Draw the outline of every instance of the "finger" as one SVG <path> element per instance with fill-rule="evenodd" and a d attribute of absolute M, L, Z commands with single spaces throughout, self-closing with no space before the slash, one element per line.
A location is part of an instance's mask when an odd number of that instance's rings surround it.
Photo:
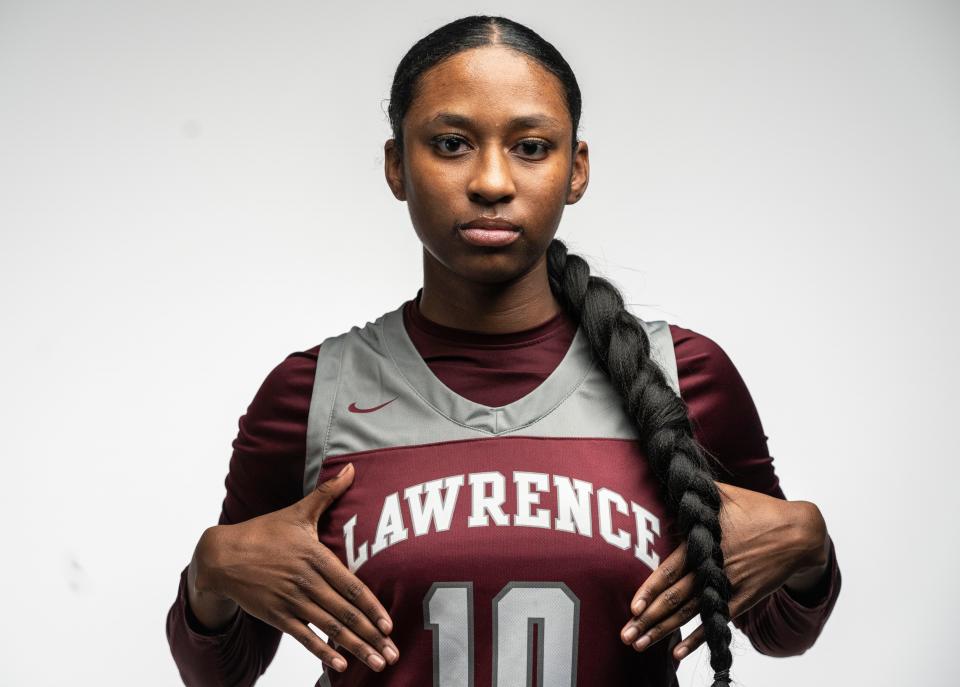
<path fill-rule="evenodd" d="M 665 590 L 650 603 L 640 616 L 631 618 L 621 630 L 621 638 L 624 643 L 629 643 L 633 642 L 659 624 L 663 623 L 677 614 L 685 604 L 689 604 L 694 599 L 696 579 L 694 573 L 688 573 L 675 584 Z M 655 633 L 656 639 L 661 636 Z M 695 615 L 697 605 L 693 610 Z"/>
<path fill-rule="evenodd" d="M 635 640 L 650 628 L 675 614 L 681 606 L 694 597 L 696 580 L 694 573 L 688 573 L 675 584 L 666 589 L 654 599 L 649 604 L 640 616 L 631 618 L 622 629 L 621 637 L 625 644 Z"/>
<path fill-rule="evenodd" d="M 336 476 L 318 483 L 316 487 L 297 504 L 304 518 L 308 521 L 315 526 L 322 513 L 329 507 L 331 503 L 344 493 L 352 483 L 355 474 L 353 464 L 349 462 Z"/>
<path fill-rule="evenodd" d="M 331 667 L 339 672 L 343 672 L 347 667 L 347 662 L 345 658 L 332 648 L 318 636 L 313 631 L 306 623 L 291 617 L 285 622 L 279 623 L 278 628 L 293 637 L 326 665 Z"/>
<path fill-rule="evenodd" d="M 638 651 L 643 651 L 660 641 L 678 628 L 683 626 L 691 619 L 698 615 L 700 608 L 699 598 L 693 598 L 667 618 L 651 627 L 633 643 L 633 648 Z"/>
<path fill-rule="evenodd" d="M 379 628 L 383 635 L 388 635 L 392 630 L 392 622 L 386 610 L 366 584 L 355 575 L 326 547 L 318 543 L 315 555 L 311 557 L 311 563 L 316 571 L 348 602 L 365 614 L 374 625 Z"/>
<path fill-rule="evenodd" d="M 634 616 L 639 616 L 650 602 L 679 579 L 684 569 L 686 545 L 684 542 L 674 550 L 647 578 L 641 585 L 635 594 L 631 603 L 631 610 Z"/>
<path fill-rule="evenodd" d="M 314 581 L 310 581 L 303 575 L 296 580 L 301 600 L 307 602 L 310 607 L 316 606 L 329 616 L 330 622 L 337 621 L 350 630 L 351 635 L 359 638 L 381 654 L 390 665 L 399 659 L 399 652 L 394 642 L 379 631 L 362 611 L 347 601 L 321 577 L 317 576 Z M 342 640 L 334 634 L 323 630 L 339 644 L 350 639 Z M 355 655 L 360 655 L 351 649 Z M 362 657 L 367 655 L 368 651 Z"/>
<path fill-rule="evenodd" d="M 673 654 L 677 660 L 681 660 L 689 655 L 703 644 L 705 640 L 705 633 L 701 624 L 684 639 L 674 647 Z"/>
<path fill-rule="evenodd" d="M 329 640 L 335 642 L 339 648 L 345 649 L 362 661 L 370 668 L 378 673 L 386 667 L 387 663 L 384 656 L 345 625 L 337 618 L 325 609 L 312 602 L 304 601 L 295 611 L 302 619 L 311 623 L 326 634 Z"/>
<path fill-rule="evenodd" d="M 705 642 L 705 632 L 701 624 L 684 639 L 674 647 L 673 652 L 678 661 L 689 655 L 698 648 Z M 736 595 L 729 603 L 730 617 L 735 618 L 748 609 L 744 596 Z"/>

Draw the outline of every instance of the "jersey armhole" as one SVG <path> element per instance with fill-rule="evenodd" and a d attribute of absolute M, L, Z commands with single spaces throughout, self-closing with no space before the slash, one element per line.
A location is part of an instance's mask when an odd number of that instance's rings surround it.
<path fill-rule="evenodd" d="M 672 335 L 668 323 L 662 319 L 648 322 L 641 319 L 641 324 L 646 332 L 650 343 L 650 356 L 658 365 L 664 373 L 668 383 L 675 393 L 680 397 L 678 370 Z"/>
<path fill-rule="evenodd" d="M 303 492 L 304 496 L 316 487 L 326 453 L 335 405 L 339 390 L 342 365 L 343 343 L 341 337 L 332 337 L 322 342 L 318 352 L 317 364 L 307 422 L 306 447 L 303 481 Z"/>

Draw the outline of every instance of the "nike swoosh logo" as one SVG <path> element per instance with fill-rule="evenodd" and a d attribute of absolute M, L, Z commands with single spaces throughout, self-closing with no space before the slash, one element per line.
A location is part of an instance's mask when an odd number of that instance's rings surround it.
<path fill-rule="evenodd" d="M 361 408 L 357 407 L 355 402 L 353 402 L 348 406 L 348 410 L 353 413 L 368 413 L 376 411 L 384 407 L 396 399 L 398 397 L 395 397 L 379 405 L 369 408 Z"/>

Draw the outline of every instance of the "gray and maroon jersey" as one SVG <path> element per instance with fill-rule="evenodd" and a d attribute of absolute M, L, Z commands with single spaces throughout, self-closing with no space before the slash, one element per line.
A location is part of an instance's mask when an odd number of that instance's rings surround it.
<path fill-rule="evenodd" d="M 673 635 L 639 655 L 621 644 L 618 632 L 628 618 L 631 593 L 672 546 L 657 496 L 659 488 L 639 453 L 630 454 L 631 428 L 577 333 L 577 325 L 564 313 L 522 332 L 484 334 L 438 325 L 418 312 L 419 293 L 403 307 L 406 340 L 388 315 L 372 325 L 287 356 L 267 375 L 240 421 L 226 478 L 219 524 L 237 523 L 295 504 L 320 476 L 326 480 L 347 459 L 356 464 L 356 481 L 321 527 L 326 542 L 371 586 L 393 614 L 401 661 L 377 674 L 348 654 L 349 671 L 330 676 L 338 684 L 431 684 L 443 665 L 461 685 L 493 684 L 494 660 L 521 662 L 550 685 L 552 656 L 576 646 L 579 684 L 602 684 L 606 675 L 624 675 L 619 684 L 676 684 L 667 644 L 677 641 Z M 744 380 L 724 350 L 710 338 L 681 326 L 650 323 L 655 356 L 686 403 L 697 441 L 716 459 L 721 481 L 784 499 L 760 419 Z M 276 655 L 282 631 L 241 610 L 226 629 L 204 629 L 189 608 L 185 565 L 165 623 L 171 653 L 185 685 L 252 687 Z M 832 545 L 829 571 L 818 588 L 799 598 L 782 587 L 733 620 L 759 652 L 777 656 L 801 654 L 815 642 L 831 613 L 842 585 L 840 571 Z M 552 633 L 576 627 L 577 635 L 555 645 Z M 512 638 L 517 646 L 500 648 L 500 638 Z M 573 610 L 577 624 L 558 621 Z"/>
<path fill-rule="evenodd" d="M 670 640 L 639 654 L 618 638 L 636 588 L 679 543 L 673 539 L 658 485 L 637 442 L 637 432 L 619 396 L 594 357 L 583 330 L 578 330 L 565 356 L 546 380 L 519 400 L 494 408 L 466 399 L 445 386 L 426 365 L 404 328 L 402 308 L 321 343 L 308 420 L 304 494 L 351 462 L 356 470 L 353 485 L 325 512 L 319 523 L 320 539 L 366 583 L 390 613 L 401 660 L 378 675 L 357 660 L 343 673 L 330 672 L 320 681 L 334 687 L 389 684 L 393 687 L 500 687 L 587 687 L 591 685 L 667 686 L 675 671 Z M 651 340 L 652 355 L 678 393 L 676 362 L 667 322 L 642 323 Z"/>

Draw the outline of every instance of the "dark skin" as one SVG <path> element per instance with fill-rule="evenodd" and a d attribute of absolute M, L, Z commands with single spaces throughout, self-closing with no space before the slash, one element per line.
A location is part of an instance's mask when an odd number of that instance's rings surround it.
<path fill-rule="evenodd" d="M 423 75 L 419 92 L 403 122 L 404 151 L 399 151 L 393 138 L 385 144 L 385 176 L 396 199 L 407 202 L 412 222 L 423 245 L 424 284 L 419 308 L 427 318 L 447 326 L 492 333 L 509 332 L 533 327 L 553 316 L 560 307 L 548 286 L 545 253 L 558 228 L 563 209 L 583 197 L 589 178 L 588 146 L 582 141 L 572 148 L 572 124 L 559 80 L 536 62 L 508 48 L 493 46 L 462 52 Z M 829 542 L 823 517 L 812 502 L 786 501 L 729 485 L 718 484 L 724 504 L 721 518 L 725 567 L 735 592 L 729 607 L 735 618 L 784 584 L 799 595 L 816 588 L 826 572 Z M 663 562 L 635 593 L 634 615 L 621 630 L 621 639 L 642 652 L 698 614 L 699 604 L 693 593 L 693 572 L 683 568 L 684 543 Z M 480 216 L 502 216 L 524 227 L 519 240 L 496 250 L 476 247 L 460 239 L 455 224 Z M 705 641 L 701 627 L 673 649 L 679 660 Z M 542 116 L 549 124 L 518 126 L 510 121 L 528 115 Z M 454 113 L 466 119 L 455 123 L 436 118 L 441 113 Z M 535 148 L 536 140 L 551 144 L 547 150 Z"/>
<path fill-rule="evenodd" d="M 403 122 L 404 150 L 391 138 L 385 144 L 385 177 L 394 196 L 406 202 L 414 228 L 423 245 L 423 286 L 420 309 L 427 318 L 447 326 L 489 333 L 513 332 L 539 325 L 561 309 L 548 285 L 545 255 L 566 206 L 582 198 L 589 180 L 588 146 L 580 140 L 574 148 L 572 124 L 559 80 L 532 59 L 498 45 L 461 52 L 422 75 L 418 93 Z M 378 673 L 400 656 L 389 636 L 393 623 L 377 598 L 317 537 L 318 518 L 353 482 L 352 466 L 344 474 L 321 483 L 315 491 L 290 507 L 240 523 L 208 528 L 199 541 L 188 571 L 189 604 L 199 622 L 213 631 L 225 627 L 240 608 L 291 635 L 327 665 L 342 672 L 347 658 L 312 632 L 309 622 Z M 719 483 L 724 502 L 721 517 L 726 568 L 735 592 L 730 609 L 735 617 L 786 583 L 797 594 L 814 588 L 825 573 L 829 539 L 817 506 L 803 501 L 789 502 Z M 681 545 L 640 586 L 634 599 L 647 602 L 622 630 L 635 625 L 651 633 L 650 646 L 697 614 L 691 573 L 683 568 Z M 506 247 L 481 247 L 465 242 L 455 227 L 480 216 L 505 218 L 522 227 L 518 239 Z M 699 628 L 678 645 L 690 651 L 704 641 Z M 459 121 L 437 117 L 441 113 L 458 115 Z"/>
<path fill-rule="evenodd" d="M 321 515 L 352 483 L 355 473 L 351 463 L 342 474 L 319 484 L 311 493 L 289 507 L 239 523 L 208 528 L 200 538 L 188 570 L 189 605 L 200 624 L 214 631 L 226 627 L 240 608 L 295 638 L 324 663 L 341 672 L 347 668 L 346 658 L 317 635 L 307 624 L 311 623 L 377 673 L 400 658 L 397 647 L 387 635 L 392 631 L 392 622 L 387 612 L 368 587 L 348 569 L 330 549 L 319 542 L 317 525 Z"/>
<path fill-rule="evenodd" d="M 588 144 L 579 141 L 575 153 L 571 147 L 571 122 L 559 81 L 534 62 L 500 47 L 462 52 L 421 76 L 419 92 L 403 121 L 404 151 L 401 159 L 394 138 L 385 143 L 385 175 L 394 196 L 406 202 L 414 228 L 423 245 L 423 289 L 419 308 L 426 317 L 444 325 L 486 332 L 511 332 L 537 325 L 555 315 L 561 308 L 548 287 L 545 253 L 558 228 L 565 205 L 577 202 L 586 190 L 589 177 Z M 480 216 L 505 218 L 523 227 L 518 241 L 498 249 L 476 247 L 464 242 L 453 227 Z M 435 117 L 448 112 L 470 119 L 458 127 Z M 536 127 L 511 119 L 535 115 L 549 119 Z"/>

